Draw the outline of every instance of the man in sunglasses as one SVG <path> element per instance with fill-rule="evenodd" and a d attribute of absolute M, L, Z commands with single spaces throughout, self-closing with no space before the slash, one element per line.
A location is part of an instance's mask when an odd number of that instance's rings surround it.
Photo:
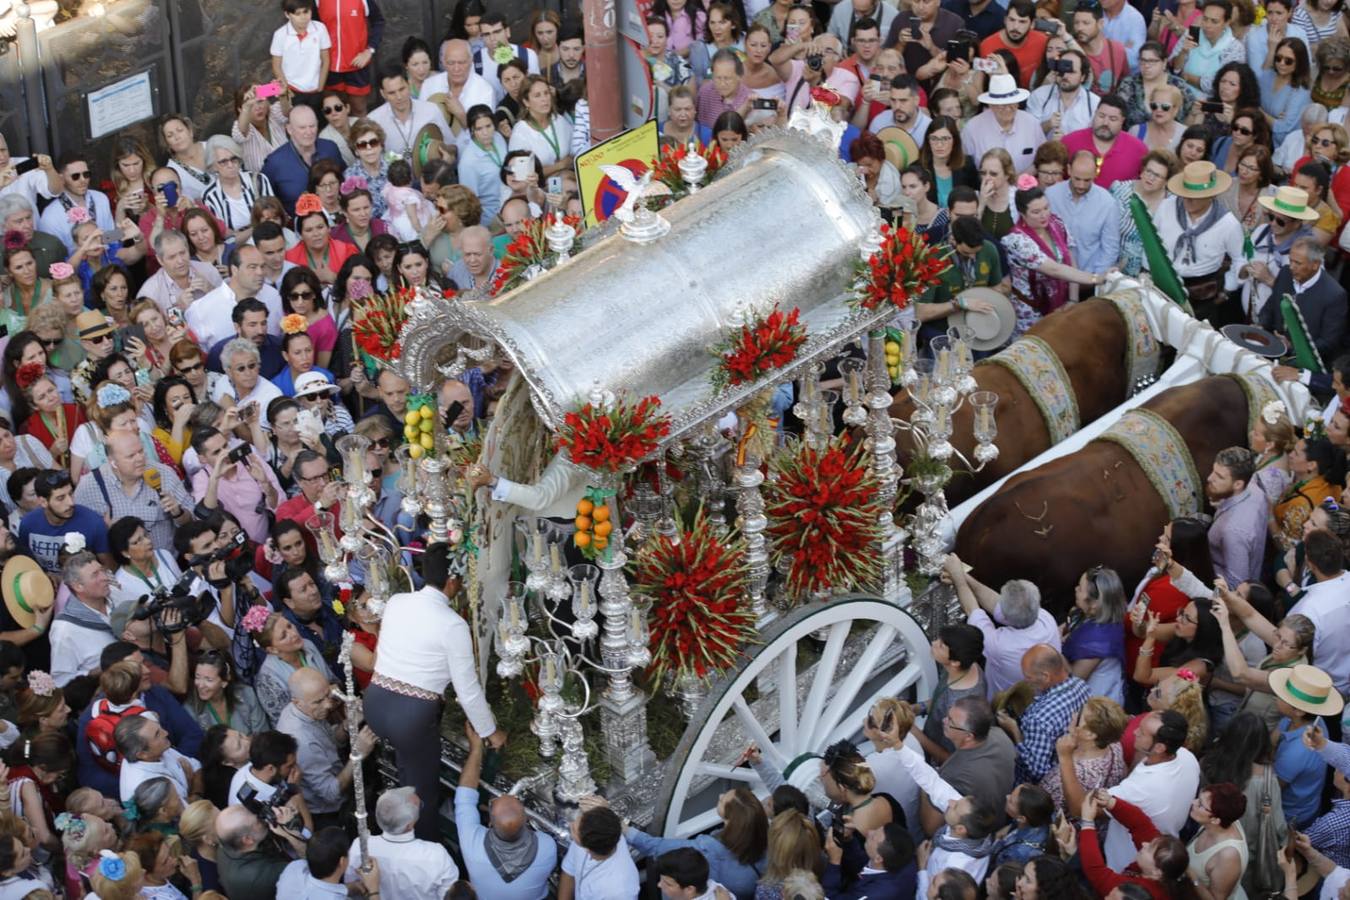
<path fill-rule="evenodd" d="M 1066 134 L 1090 127 L 1098 105 L 1099 97 L 1083 86 L 1086 75 L 1092 70 L 1087 58 L 1080 50 L 1066 49 L 1059 57 L 1060 70 L 1044 84 L 1032 91 L 1026 110 L 1036 117 L 1048 139 L 1058 139 Z"/>
<path fill-rule="evenodd" d="M 82 405 L 87 403 L 91 395 L 91 380 L 93 372 L 99 363 L 114 352 L 114 327 L 104 313 L 87 310 L 76 316 L 76 329 L 80 344 L 85 354 L 84 358 L 71 372 L 72 391 L 76 402 Z"/>
<path fill-rule="evenodd" d="M 1244 305 L 1251 321 L 1259 321 L 1270 298 L 1277 277 L 1288 264 L 1290 251 L 1296 239 L 1312 235 L 1310 223 L 1315 222 L 1319 215 L 1309 206 L 1307 193 L 1295 187 L 1280 187 L 1276 196 L 1259 197 L 1258 202 L 1266 211 L 1267 221 L 1256 227 L 1251 234 L 1254 255 L 1239 271 L 1239 277 L 1244 279 L 1242 287 Z"/>
<path fill-rule="evenodd" d="M 91 189 L 92 171 L 87 158 L 79 151 L 65 151 L 57 162 L 64 189 L 44 210 L 39 220 L 40 230 L 59 238 L 71 254 L 76 248 L 72 234 L 73 223 L 68 214 L 77 206 L 85 209 L 90 220 L 95 221 L 103 231 L 113 231 L 116 227 L 110 203 L 106 195 L 99 191 Z"/>

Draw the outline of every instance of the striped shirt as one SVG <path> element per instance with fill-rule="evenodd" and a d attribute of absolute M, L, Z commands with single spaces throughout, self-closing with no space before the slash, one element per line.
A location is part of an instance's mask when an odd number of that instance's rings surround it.
<path fill-rule="evenodd" d="M 273 190 L 270 181 L 265 175 L 248 172 L 240 172 L 241 195 L 238 199 L 228 197 L 218 179 L 213 179 L 202 200 L 207 207 L 225 226 L 231 232 L 249 227 L 251 223 L 251 211 L 258 198 L 273 196 Z"/>

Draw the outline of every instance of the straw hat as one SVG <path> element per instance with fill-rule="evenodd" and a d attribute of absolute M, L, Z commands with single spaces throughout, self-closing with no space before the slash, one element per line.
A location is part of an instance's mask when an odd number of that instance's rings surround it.
<path fill-rule="evenodd" d="M 978 97 L 979 102 L 986 105 L 1005 105 L 1018 104 L 1029 98 L 1030 92 L 1020 87 L 1013 75 L 1006 74 L 995 74 L 990 77 L 987 91 Z"/>
<path fill-rule="evenodd" d="M 889 126 L 881 129 L 876 133 L 877 138 L 882 142 L 887 159 L 897 170 L 902 171 L 910 165 L 919 161 L 919 148 L 913 137 L 901 127 L 895 126 Z"/>
<path fill-rule="evenodd" d="M 979 312 L 957 309 L 948 318 L 949 324 L 970 326 L 972 333 L 970 347 L 977 351 L 995 350 L 1006 344 L 1016 327 L 1016 313 L 1008 297 L 996 290 L 984 287 L 973 287 L 960 292 L 958 300 L 977 299 L 987 301 L 993 308 L 993 312 Z"/>
<path fill-rule="evenodd" d="M 1321 214 L 1308 206 L 1308 196 L 1305 190 L 1291 186 L 1280 186 L 1273 196 L 1263 195 L 1258 197 L 1258 203 L 1268 211 L 1274 214 L 1304 221 L 1317 221 Z"/>
<path fill-rule="evenodd" d="M 1198 161 L 1187 164 L 1182 172 L 1168 180 L 1167 189 L 1173 194 L 1186 198 L 1199 199 L 1215 197 L 1227 191 L 1232 184 L 1232 177 L 1208 161 Z"/>
<path fill-rule="evenodd" d="M 1313 715 L 1338 715 L 1344 707 L 1344 701 L 1333 685 L 1331 677 L 1321 669 L 1310 665 L 1299 665 L 1275 670 L 1269 673 L 1268 680 L 1272 691 L 1290 706 Z"/>
<path fill-rule="evenodd" d="M 0 575 L 0 591 L 9 614 L 20 628 L 30 628 L 36 622 L 36 613 L 50 608 L 54 601 L 54 589 L 51 581 L 34 560 L 25 556 L 14 556 L 5 565 Z"/>
<path fill-rule="evenodd" d="M 78 314 L 75 321 L 77 331 L 79 339 L 91 339 L 112 333 L 116 330 L 104 313 L 87 310 Z"/>
<path fill-rule="evenodd" d="M 431 123 L 422 127 L 416 134 L 410 147 L 411 163 L 415 177 L 420 179 L 425 165 L 430 161 L 439 158 L 454 161 L 452 155 L 457 153 L 455 146 L 444 142 L 439 127 Z"/>

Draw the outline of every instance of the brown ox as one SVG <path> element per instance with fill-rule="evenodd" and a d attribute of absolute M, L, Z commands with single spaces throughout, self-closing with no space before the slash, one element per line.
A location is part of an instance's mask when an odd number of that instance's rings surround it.
<path fill-rule="evenodd" d="M 1013 578 L 1031 579 L 1041 588 L 1048 609 L 1061 612 L 1072 603 L 1074 587 L 1082 572 L 1099 563 L 1116 569 L 1128 590 L 1138 583 L 1150 564 L 1151 550 L 1168 517 L 1168 510 L 1142 469 L 1122 446 L 1110 441 L 1093 441 L 1078 451 L 1013 477 L 964 521 L 957 536 L 956 551 L 982 582 L 996 587 Z M 1172 388 L 1142 405 L 1169 421 L 1187 444 L 1202 484 L 1219 449 L 1247 443 L 1247 398 L 1241 386 L 1228 377 L 1208 377 L 1195 383 Z"/>
<path fill-rule="evenodd" d="M 1125 369 L 1126 329 L 1120 316 L 1109 300 L 1093 299 L 1066 308 L 1038 322 L 1028 333 L 1044 340 L 1058 355 L 1076 394 L 1081 424 L 1095 420 L 1126 400 L 1128 374 Z M 1050 434 L 1038 407 L 1021 383 L 1005 366 L 986 364 L 975 367 L 974 376 L 981 390 L 995 391 L 999 397 L 997 410 L 999 458 L 974 475 L 956 476 L 947 489 L 948 502 L 953 506 L 1017 469 L 1051 446 Z M 952 445 L 969 459 L 973 461 L 972 411 L 967 403 L 954 416 Z M 897 394 L 890 409 L 890 416 L 908 421 L 914 407 L 907 393 Z M 898 453 L 902 467 L 912 455 L 912 445 L 906 432 L 897 433 Z"/>

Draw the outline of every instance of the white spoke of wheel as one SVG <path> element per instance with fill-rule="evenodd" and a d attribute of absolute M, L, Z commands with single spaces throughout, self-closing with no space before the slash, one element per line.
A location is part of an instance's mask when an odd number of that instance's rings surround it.
<path fill-rule="evenodd" d="M 778 659 L 779 731 L 779 746 L 783 755 L 793 759 L 800 752 L 797 745 L 797 707 L 798 699 L 797 682 L 797 648 L 795 643 L 788 646 Z"/>
<path fill-rule="evenodd" d="M 865 710 L 869 710 L 880 698 L 896 696 L 918 681 L 922 675 L 922 670 L 918 663 L 911 662 L 879 688 L 867 699 L 865 704 L 860 704 L 852 711 L 852 715 L 835 728 L 822 743 L 822 747 L 843 739 L 859 729 L 856 723 L 857 716 Z"/>
<path fill-rule="evenodd" d="M 798 734 L 808 739 L 814 732 L 822 714 L 847 637 L 851 629 L 852 621 L 846 620 L 832 625 L 821 657 L 814 672 L 812 686 L 798 724 Z M 798 752 L 813 751 L 814 747 L 808 745 L 798 749 Z"/>
<path fill-rule="evenodd" d="M 762 786 L 761 781 L 752 767 L 734 767 L 705 761 L 697 767 L 697 775 L 743 782 L 752 785 Z"/>
<path fill-rule="evenodd" d="M 733 711 L 752 742 L 760 747 L 766 762 L 780 770 L 786 767 L 787 762 L 761 724 L 750 709 L 742 695 L 737 695 L 733 701 Z"/>
<path fill-rule="evenodd" d="M 667 836 L 681 839 L 688 839 L 717 826 L 722 822 L 715 807 L 692 818 L 680 822 L 674 834 Z"/>
<path fill-rule="evenodd" d="M 831 701 L 828 708 L 820 723 L 811 734 L 811 748 L 823 749 L 827 746 L 826 737 L 836 729 L 845 713 L 853 714 L 852 705 L 863 685 L 873 674 L 876 666 L 882 655 L 893 643 L 898 633 L 892 626 L 880 626 Z"/>

